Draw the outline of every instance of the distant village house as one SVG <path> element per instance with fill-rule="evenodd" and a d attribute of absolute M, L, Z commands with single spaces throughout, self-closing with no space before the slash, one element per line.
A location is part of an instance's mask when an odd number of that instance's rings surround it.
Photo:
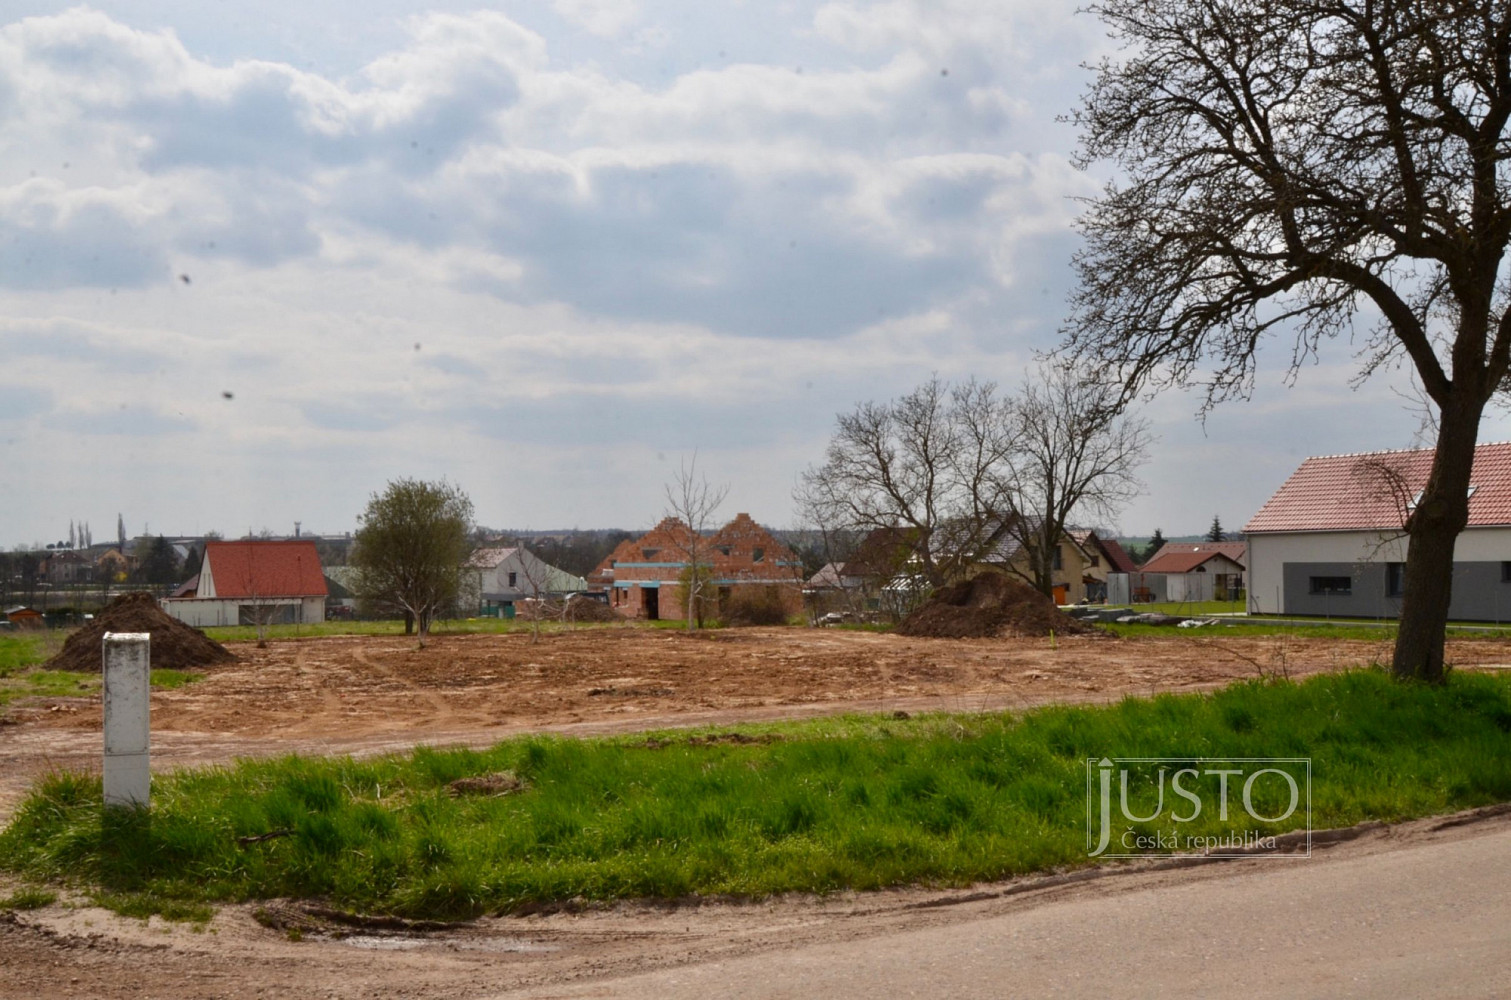
<path fill-rule="evenodd" d="M 628 617 L 656 620 L 686 620 L 687 596 L 683 590 L 691 561 L 688 553 L 697 547 L 699 563 L 708 566 L 705 599 L 713 616 L 736 600 L 752 596 L 773 596 L 789 616 L 802 613 L 802 566 L 798 555 L 743 512 L 712 536 L 696 540 L 691 528 L 677 518 L 667 518 L 640 538 L 620 545 L 592 574 L 592 580 L 609 588 L 611 607 Z"/>
<path fill-rule="evenodd" d="M 318 552 L 312 540 L 270 541 L 206 541 L 200 571 L 162 602 L 164 609 L 174 617 L 194 627 L 234 625 L 311 623 L 324 621 L 328 591 Z"/>

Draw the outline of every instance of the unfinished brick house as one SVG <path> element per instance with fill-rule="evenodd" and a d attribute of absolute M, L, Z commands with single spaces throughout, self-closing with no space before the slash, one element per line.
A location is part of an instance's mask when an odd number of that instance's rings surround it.
<path fill-rule="evenodd" d="M 715 616 L 745 595 L 773 596 L 791 616 L 802 612 L 802 565 L 797 555 L 743 512 L 716 533 L 696 543 L 699 562 L 710 566 L 712 578 L 705 596 L 710 614 Z M 688 604 L 680 582 L 687 570 L 695 537 L 688 525 L 675 518 L 666 518 L 642 537 L 619 547 L 589 578 L 607 583 L 612 608 L 631 618 L 684 620 Z"/>

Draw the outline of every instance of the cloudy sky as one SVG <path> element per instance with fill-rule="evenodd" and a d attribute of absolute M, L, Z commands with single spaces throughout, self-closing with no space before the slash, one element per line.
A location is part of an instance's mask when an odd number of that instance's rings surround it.
<path fill-rule="evenodd" d="M 98 541 L 123 513 L 129 532 L 348 531 L 370 494 L 394 476 L 449 477 L 473 497 L 481 523 L 520 528 L 647 526 L 664 511 L 663 484 L 686 455 L 731 489 L 726 511 L 788 526 L 796 474 L 820 457 L 838 410 L 903 393 L 932 373 L 1019 382 L 1034 350 L 1052 346 L 1064 314 L 1076 203 L 1103 179 L 1070 166 L 1075 134 L 1060 122 L 1086 83 L 1081 64 L 1106 50 L 1105 32 L 1071 0 L 914 0 L 766 3 L 599 0 L 417 6 L 397 0 L 136 0 L 75 8 L 39 0 L 7 0 L 0 29 L 0 545 L 66 538 L 68 520 L 89 520 Z M 1288 345 L 1274 345 L 1254 402 L 1228 405 L 1198 424 L 1196 396 L 1166 395 L 1145 410 L 1161 440 L 1143 475 L 1149 489 L 1120 519 L 1128 533 L 1202 531 L 1215 513 L 1237 528 L 1306 454 L 1407 446 L 1417 425 L 1388 376 L 1352 391 L 1347 344 L 1283 386 Z M 1508 437 L 1502 418 L 1483 436 Z"/>

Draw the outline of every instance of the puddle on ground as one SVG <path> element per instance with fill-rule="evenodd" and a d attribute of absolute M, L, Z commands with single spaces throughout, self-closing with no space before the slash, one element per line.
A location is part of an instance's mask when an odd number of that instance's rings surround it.
<path fill-rule="evenodd" d="M 355 934 L 338 939 L 337 943 L 359 948 L 375 950 L 411 950 L 427 948 L 461 951 L 516 953 L 540 953 L 560 950 L 558 946 L 516 937 L 450 938 L 395 934 Z"/>

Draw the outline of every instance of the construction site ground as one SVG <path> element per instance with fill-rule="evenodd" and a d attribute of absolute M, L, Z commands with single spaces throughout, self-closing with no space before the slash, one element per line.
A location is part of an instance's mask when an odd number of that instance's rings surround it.
<path fill-rule="evenodd" d="M 368 754 L 427 744 L 484 746 L 510 736 L 539 731 L 586 735 L 859 712 L 1019 710 L 1050 703 L 1099 702 L 1135 695 L 1201 690 L 1262 676 L 1299 677 L 1387 660 L 1389 642 L 1249 635 L 1237 628 L 1171 631 L 1170 637 L 947 640 L 858 631 L 792 628 L 736 629 L 696 633 L 623 625 L 542 634 L 442 635 L 421 650 L 412 636 L 349 636 L 231 644 L 238 661 L 208 670 L 199 682 L 152 695 L 152 750 L 154 771 L 275 754 Z M 36 914 L 0 915 L 0 996 L 442 996 L 485 995 L 493 962 L 510 970 L 493 987 L 539 985 L 566 971 L 556 943 L 538 947 L 522 925 L 505 922 L 452 940 L 466 955 L 464 981 L 433 982 L 411 944 L 375 938 L 370 947 L 384 953 L 382 982 L 339 972 L 355 945 L 314 937 L 297 948 L 332 948 L 332 975 L 311 983 L 306 962 L 287 978 L 214 944 L 261 941 L 280 955 L 291 946 L 278 932 L 256 925 L 247 906 L 227 907 L 205 933 L 55 905 Z M 643 942 L 657 953 L 625 958 L 641 939 L 634 925 L 697 924 L 699 946 L 685 951 L 688 962 L 725 955 L 719 928 L 731 920 L 742 924 L 735 952 L 767 946 L 786 924 L 819 920 L 832 904 L 847 913 L 874 906 L 847 896 L 848 902 L 779 907 L 763 918 L 763 903 L 743 915 L 722 905 L 699 917 L 616 910 L 617 918 L 557 915 L 573 927 L 569 979 L 592 978 L 601 970 L 676 964 L 681 949 L 648 930 Z M 13 702 L 0 723 L 0 823 L 7 820 L 35 778 L 51 769 L 98 770 L 101 752 L 101 708 L 96 695 Z M 1450 640 L 1447 658 L 1459 668 L 1511 668 L 1511 639 Z M 904 897 L 875 896 L 876 911 L 899 919 L 912 909 Z M 160 976 L 151 969 L 182 954 L 179 976 Z M 594 959 L 598 930 L 616 958 Z"/>
<path fill-rule="evenodd" d="M 152 756 L 155 770 L 279 754 L 359 754 L 406 749 L 417 744 L 486 746 L 513 735 L 544 731 L 580 735 L 745 722 L 851 712 L 1016 710 L 1049 703 L 1096 702 L 1161 692 L 1201 690 L 1259 676 L 1302 675 L 1389 660 L 1390 642 L 1247 635 L 1242 629 L 1171 630 L 1169 638 L 1076 637 L 954 640 L 836 629 L 756 628 L 696 632 L 623 625 L 553 632 L 433 636 L 422 650 L 414 637 L 356 635 L 229 644 L 238 661 L 208 669 L 197 682 L 151 695 Z M 53 697 L 13 703 L 0 721 L 0 823 L 5 821 L 37 775 L 52 769 L 98 770 L 101 758 L 101 708 L 97 689 L 85 698 Z M 1450 640 L 1447 658 L 1459 667 L 1511 665 L 1511 639 Z"/>

